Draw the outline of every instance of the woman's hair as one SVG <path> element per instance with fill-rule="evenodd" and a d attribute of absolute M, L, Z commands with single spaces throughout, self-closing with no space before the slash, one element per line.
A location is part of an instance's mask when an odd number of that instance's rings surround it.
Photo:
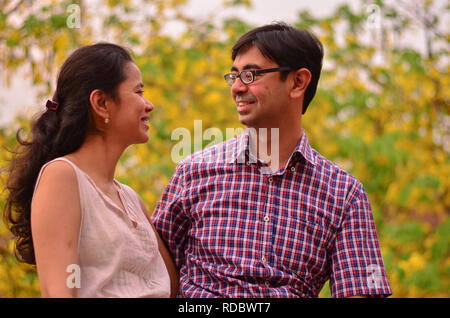
<path fill-rule="evenodd" d="M 324 52 L 323 47 L 319 39 L 313 34 L 307 30 L 295 28 L 283 22 L 279 22 L 263 26 L 252 30 L 240 37 L 232 49 L 232 60 L 234 61 L 237 55 L 245 51 L 252 46 L 256 46 L 265 57 L 275 62 L 281 67 L 286 66 L 296 70 L 302 68 L 306 68 L 310 71 L 312 76 L 304 97 L 302 113 L 305 113 L 316 92 L 321 71 Z M 281 79 L 286 80 L 288 72 L 281 72 Z"/>
<path fill-rule="evenodd" d="M 53 101 L 59 104 L 57 110 L 48 109 L 38 117 L 31 127 L 31 139 L 27 140 L 20 138 L 20 128 L 17 134 L 18 146 L 13 152 L 13 157 L 8 172 L 6 186 L 8 194 L 4 211 L 4 219 L 5 223 L 15 237 L 16 246 L 15 254 L 19 261 L 35 265 L 35 258 L 31 230 L 30 217 L 31 203 L 37 178 L 41 168 L 46 163 L 58 157 L 66 155 L 75 151 L 82 145 L 88 133 L 96 133 L 90 102 L 90 94 L 93 90 L 98 89 L 106 93 L 113 99 L 117 98 L 117 87 L 127 78 L 124 69 L 125 63 L 133 61 L 128 51 L 118 45 L 107 43 L 99 43 L 78 48 L 69 56 L 62 66 L 59 73 L 56 90 L 53 96 Z"/>

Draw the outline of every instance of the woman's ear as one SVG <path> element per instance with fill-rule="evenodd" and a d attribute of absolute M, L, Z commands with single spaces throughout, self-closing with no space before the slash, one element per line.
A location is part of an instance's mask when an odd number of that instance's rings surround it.
<path fill-rule="evenodd" d="M 292 88 L 290 92 L 290 97 L 293 98 L 298 98 L 303 97 L 308 86 L 311 80 L 311 74 L 309 70 L 305 68 L 303 68 L 296 70 L 293 74 L 293 84 Z"/>
<path fill-rule="evenodd" d="M 94 117 L 98 127 L 98 123 L 105 123 L 109 122 L 110 116 L 110 110 L 109 108 L 111 103 L 109 98 L 106 93 L 98 89 L 96 89 L 91 92 L 90 97 L 90 102 L 93 112 Z"/>

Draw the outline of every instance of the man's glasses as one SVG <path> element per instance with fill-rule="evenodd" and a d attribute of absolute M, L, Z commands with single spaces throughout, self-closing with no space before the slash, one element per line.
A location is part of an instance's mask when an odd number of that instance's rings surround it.
<path fill-rule="evenodd" d="M 277 68 L 262 69 L 256 70 L 245 70 L 238 74 L 239 73 L 229 73 L 224 75 L 224 77 L 228 85 L 232 86 L 235 82 L 237 78 L 240 78 L 242 82 L 246 85 L 248 85 L 254 82 L 256 78 L 256 74 L 257 75 L 265 73 L 276 72 L 290 71 L 293 70 L 289 67 L 281 67 Z"/>

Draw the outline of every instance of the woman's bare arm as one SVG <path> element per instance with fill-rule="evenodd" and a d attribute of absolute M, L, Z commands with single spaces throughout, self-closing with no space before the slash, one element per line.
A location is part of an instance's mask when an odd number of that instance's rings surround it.
<path fill-rule="evenodd" d="M 69 276 L 76 272 L 67 272 L 68 266 L 73 264 L 78 265 L 78 241 L 81 218 L 81 211 L 78 186 L 75 171 L 67 162 L 57 161 L 45 167 L 33 197 L 31 209 L 31 224 L 37 269 L 41 288 L 42 297 L 77 297 L 76 288 L 67 283 Z"/>

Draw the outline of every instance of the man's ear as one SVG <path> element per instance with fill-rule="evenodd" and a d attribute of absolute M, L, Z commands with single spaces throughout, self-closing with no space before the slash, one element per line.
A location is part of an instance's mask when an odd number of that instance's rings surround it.
<path fill-rule="evenodd" d="M 311 74 L 309 70 L 305 68 L 303 68 L 296 70 L 293 74 L 293 83 L 292 88 L 290 92 L 290 97 L 293 98 L 299 98 L 303 96 L 304 96 L 306 90 L 311 80 Z"/>
<path fill-rule="evenodd" d="M 98 120 L 98 122 L 105 122 L 105 118 L 109 120 L 110 116 L 110 108 L 109 110 L 110 99 L 107 95 L 107 94 L 102 91 L 98 89 L 96 89 L 91 92 L 90 97 L 90 102 L 93 112 L 94 118 Z"/>

